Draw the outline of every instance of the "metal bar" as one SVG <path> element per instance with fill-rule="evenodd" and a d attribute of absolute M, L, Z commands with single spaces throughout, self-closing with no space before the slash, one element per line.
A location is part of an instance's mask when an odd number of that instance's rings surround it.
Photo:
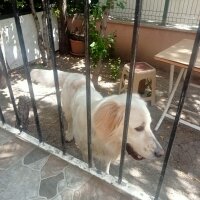
<path fill-rule="evenodd" d="M 55 50 L 53 36 L 52 23 L 51 19 L 50 14 L 49 0 L 43 2 L 45 2 L 45 10 L 47 14 L 47 23 L 49 39 L 50 51 L 50 53 L 52 64 L 54 76 L 54 81 L 56 90 L 56 94 L 59 118 L 60 132 L 61 136 L 61 140 L 63 151 L 64 154 L 66 150 L 65 147 L 65 143 L 64 130 L 62 117 L 62 113 L 61 100 L 59 90 L 59 83 L 57 69 L 55 54 Z"/>
<path fill-rule="evenodd" d="M 176 132 L 178 125 L 184 102 L 188 87 L 192 71 L 193 66 L 195 66 L 195 64 L 199 48 L 200 44 L 200 21 L 199 24 L 196 35 L 193 47 L 192 52 L 190 59 L 188 68 L 184 83 L 182 89 L 176 114 L 175 119 L 171 133 L 167 149 L 165 158 L 164 159 L 163 165 L 159 180 L 155 197 L 155 200 L 157 200 L 159 196 L 162 185 L 164 178 L 166 169 L 171 151 L 176 134 Z"/>
<path fill-rule="evenodd" d="M 162 26 L 166 25 L 167 18 L 169 7 L 170 0 L 165 0 L 164 11 L 163 13 L 161 25 L 164 25 Z"/>
<path fill-rule="evenodd" d="M 92 166 L 92 156 L 91 139 L 92 141 L 91 134 L 91 96 L 90 79 L 90 65 L 89 48 L 89 4 L 88 0 L 86 0 L 85 3 L 85 22 L 86 20 L 85 27 L 86 32 L 85 43 L 85 57 L 86 75 L 86 94 L 87 112 L 87 133 L 88 151 L 88 165 L 90 169 Z"/>
<path fill-rule="evenodd" d="M 3 68 L 3 74 L 5 75 L 6 81 L 7 86 L 9 91 L 10 96 L 14 111 L 16 118 L 17 127 L 21 128 L 20 129 L 20 133 L 22 129 L 22 127 L 20 121 L 19 115 L 18 114 L 17 107 L 15 101 L 14 95 L 13 92 L 9 78 L 8 72 L 7 71 L 6 64 L 3 54 L 1 46 L 0 47 L 0 60 L 2 64 Z"/>
<path fill-rule="evenodd" d="M 5 119 L 0 105 L 0 119 L 2 122 L 3 125 L 5 123 Z"/>
<path fill-rule="evenodd" d="M 21 50 L 22 57 L 25 71 L 30 94 L 32 106 L 33 109 L 36 126 L 39 139 L 40 143 L 43 140 L 41 131 L 40 126 L 39 118 L 38 116 L 36 104 L 33 89 L 30 74 L 30 70 L 28 64 L 27 56 L 26 53 L 26 49 L 25 47 L 23 35 L 20 23 L 19 15 L 17 11 L 16 0 L 11 0 L 13 12 L 14 15 L 17 32 L 20 46 Z"/>
<path fill-rule="evenodd" d="M 132 39 L 131 59 L 130 64 L 130 68 L 128 82 L 127 93 L 126 104 L 125 113 L 124 124 L 123 135 L 121 151 L 120 164 L 119 170 L 118 183 L 121 183 L 123 174 L 123 170 L 125 154 L 126 145 L 128 132 L 128 128 L 129 122 L 130 112 L 132 97 L 132 84 L 134 80 L 135 66 L 136 54 L 138 39 L 138 28 L 140 24 L 141 17 L 142 1 L 143 0 L 136 0 L 135 13 L 135 19 L 133 32 Z"/>

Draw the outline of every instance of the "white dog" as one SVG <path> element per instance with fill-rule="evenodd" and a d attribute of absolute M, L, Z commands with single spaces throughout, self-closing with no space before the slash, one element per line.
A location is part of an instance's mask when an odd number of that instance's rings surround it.
<path fill-rule="evenodd" d="M 91 100 L 92 134 L 92 148 L 94 159 L 100 166 L 103 169 L 108 173 L 111 162 L 116 160 L 120 154 L 121 148 L 124 119 L 126 96 L 125 94 L 112 96 L 103 98 L 95 89 L 91 82 Z M 88 147 L 87 146 L 87 118 L 86 114 L 87 110 L 86 105 L 86 85 L 85 76 L 80 74 L 70 74 L 66 76 L 61 95 L 63 110 L 65 117 L 68 122 L 68 130 L 66 133 L 66 140 L 70 141 L 74 138 L 76 143 L 80 149 L 85 159 L 87 158 Z M 138 159 L 146 158 L 151 159 L 162 156 L 165 153 L 153 134 L 150 127 L 151 119 L 150 114 L 146 106 L 146 104 L 138 95 L 134 94 L 132 100 L 131 110 L 129 123 L 127 144 L 126 148 L 128 152 L 133 158 Z"/>
<path fill-rule="evenodd" d="M 92 148 L 94 163 L 97 164 L 99 168 L 109 173 L 110 164 L 119 157 L 121 150 L 122 137 L 123 133 L 124 119 L 126 100 L 126 94 L 116 95 L 103 98 L 100 93 L 97 92 L 91 81 L 91 100 L 92 144 Z M 77 145 L 81 151 L 84 159 L 87 160 L 88 151 L 87 140 L 87 119 L 86 112 L 87 114 L 86 101 L 86 83 L 85 76 L 80 74 L 65 72 L 65 76 L 61 78 L 66 77 L 60 82 L 64 83 L 61 95 L 63 113 L 68 123 L 68 129 L 65 136 L 68 142 L 74 138 Z M 131 108 L 126 149 L 129 154 L 136 160 L 140 160 L 144 158 L 151 159 L 162 156 L 164 152 L 161 146 L 150 129 L 151 118 L 145 102 L 137 94 L 133 94 Z"/>

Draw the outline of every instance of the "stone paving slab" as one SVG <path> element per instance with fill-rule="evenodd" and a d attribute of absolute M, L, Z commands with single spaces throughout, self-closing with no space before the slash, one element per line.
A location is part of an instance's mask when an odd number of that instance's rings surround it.
<path fill-rule="evenodd" d="M 111 185 L 106 184 L 95 177 L 44 151 L 34 146 L 11 135 L 0 128 L 0 139 L 4 138 L 4 142 L 1 142 L 0 147 L 0 200 L 91 200 L 110 200 L 114 199 L 121 200 L 129 200 L 133 198 L 124 195 L 115 190 Z"/>
<path fill-rule="evenodd" d="M 6 143 L 12 139 L 13 138 L 15 138 L 15 136 L 11 134 L 7 134 L 6 131 L 2 131 L 4 132 L 1 132 L 0 137 L 0 145 L 2 145 Z"/>
<path fill-rule="evenodd" d="M 127 200 L 131 200 L 131 198 L 130 197 L 126 197 L 123 195 L 119 195 L 119 193 L 115 192 L 112 190 L 110 185 L 106 184 L 101 184 L 103 183 L 99 180 L 96 180 L 96 178 L 91 178 L 91 180 L 85 184 L 81 186 L 81 188 L 80 189 L 75 191 L 73 200 L 83 200 L 81 199 L 88 200 L 92 199 L 99 200 L 122 200 L 126 198 Z M 91 194 L 90 196 L 87 194 Z"/>
<path fill-rule="evenodd" d="M 64 179 L 64 174 L 62 171 L 61 173 L 55 176 L 49 177 L 45 179 L 42 179 L 40 184 L 39 195 L 43 197 L 47 197 L 45 198 L 50 199 L 57 195 L 57 186 L 60 181 Z"/>
<path fill-rule="evenodd" d="M 19 139 L 10 137 L 12 138 L 9 139 L 11 140 L 6 142 L 0 146 L 0 154 L 1 152 L 0 161 L 0 169 L 7 169 L 12 166 L 22 157 L 26 155 L 28 151 L 32 151 L 30 150 L 34 147 L 33 146 L 27 143 L 25 143 Z"/>
<path fill-rule="evenodd" d="M 0 172 L 0 188 L 3 188 L 0 194 L 1 200 L 26 200 L 32 197 L 37 196 L 37 192 L 39 187 L 40 178 L 40 174 L 38 172 L 24 166 L 22 164 L 21 160 L 20 160 L 7 170 L 3 171 Z"/>
<path fill-rule="evenodd" d="M 48 177 L 54 176 L 59 174 L 59 173 L 69 164 L 64 161 L 52 155 L 51 154 L 48 160 L 43 167 L 41 171 L 41 178 L 44 179 Z"/>

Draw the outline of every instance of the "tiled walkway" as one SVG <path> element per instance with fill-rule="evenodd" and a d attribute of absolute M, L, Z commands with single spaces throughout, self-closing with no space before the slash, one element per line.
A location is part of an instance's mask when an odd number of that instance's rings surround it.
<path fill-rule="evenodd" d="M 132 198 L 123 195 L 116 191 L 112 186 L 102 182 L 95 177 L 89 174 L 46 152 L 28 143 L 17 138 L 1 129 L 0 130 L 0 200 L 44 200 L 48 199 L 57 200 L 91 200 L 89 199 L 98 200 L 128 200 Z"/>

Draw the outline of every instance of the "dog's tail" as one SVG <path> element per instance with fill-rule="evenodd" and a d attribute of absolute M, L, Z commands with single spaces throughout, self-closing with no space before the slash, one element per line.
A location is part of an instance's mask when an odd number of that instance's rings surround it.
<path fill-rule="evenodd" d="M 32 81 L 37 84 L 40 84 L 47 87 L 55 87 L 54 79 L 53 70 L 34 69 L 32 69 L 30 74 L 31 76 Z M 70 73 L 62 71 L 58 70 L 57 69 L 59 84 L 60 88 L 63 88 L 63 86 L 65 79 L 68 75 Z"/>

